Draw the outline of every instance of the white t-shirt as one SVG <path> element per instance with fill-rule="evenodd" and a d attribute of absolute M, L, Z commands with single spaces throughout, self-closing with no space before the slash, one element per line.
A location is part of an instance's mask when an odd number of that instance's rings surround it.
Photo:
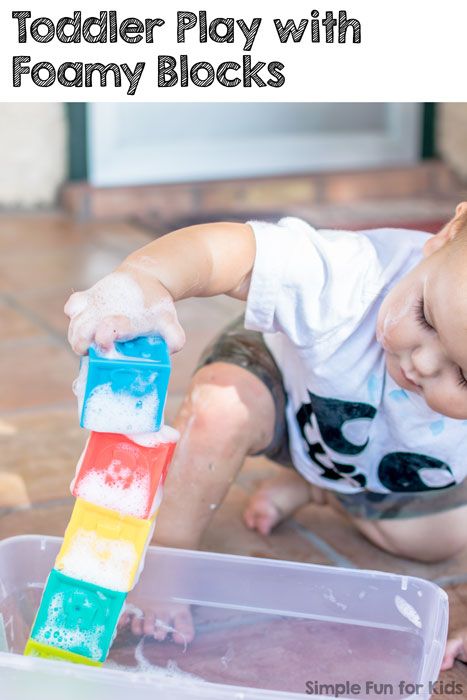
<path fill-rule="evenodd" d="M 250 222 L 255 234 L 257 250 L 246 308 L 245 328 L 261 331 L 281 371 L 287 396 L 287 417 L 291 457 L 296 468 L 305 478 L 316 485 L 344 493 L 355 493 L 366 489 L 376 493 L 413 492 L 444 488 L 462 481 L 466 475 L 467 421 L 448 418 L 430 409 L 421 395 L 402 390 L 386 372 L 384 352 L 375 337 L 376 321 L 380 305 L 387 292 L 421 260 L 423 245 L 429 234 L 407 230 L 385 229 L 357 232 L 317 230 L 297 218 L 284 218 L 277 224 Z"/>

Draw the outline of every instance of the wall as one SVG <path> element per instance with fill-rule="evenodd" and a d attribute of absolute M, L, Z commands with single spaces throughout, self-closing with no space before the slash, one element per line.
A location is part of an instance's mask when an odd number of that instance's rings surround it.
<path fill-rule="evenodd" d="M 445 161 L 463 180 L 467 181 L 467 103 L 445 103 L 438 106 L 437 149 L 440 155 Z"/>
<path fill-rule="evenodd" d="M 50 206 L 55 203 L 59 188 L 66 178 L 67 170 L 67 145 L 65 109 L 63 104 L 2 103 L 0 107 L 0 208 L 31 208 L 39 206 Z"/>

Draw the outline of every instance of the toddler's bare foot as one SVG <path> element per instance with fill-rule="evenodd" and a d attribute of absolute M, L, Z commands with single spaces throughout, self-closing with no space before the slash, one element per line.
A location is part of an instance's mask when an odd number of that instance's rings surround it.
<path fill-rule="evenodd" d="M 291 515 L 299 508 L 312 500 L 310 485 L 296 472 L 291 470 L 290 472 L 285 472 L 273 478 L 262 481 L 250 500 L 243 514 L 245 523 L 248 528 L 257 530 L 261 534 L 268 535 L 274 527 Z"/>
<path fill-rule="evenodd" d="M 458 632 L 448 640 L 441 668 L 441 670 L 448 670 L 452 668 L 456 659 L 457 659 L 467 664 L 467 627 Z"/>
<path fill-rule="evenodd" d="M 120 617 L 118 627 L 121 628 L 129 625 L 133 634 L 137 636 L 148 635 L 159 641 L 164 641 L 170 634 L 174 643 L 186 646 L 193 640 L 195 632 L 190 607 L 187 605 L 175 603 L 158 604 L 141 611 L 131 606 Z"/>
<path fill-rule="evenodd" d="M 266 535 L 270 533 L 272 529 L 284 519 L 284 517 L 279 508 L 274 502 L 273 495 L 267 488 L 265 484 L 262 484 L 253 495 L 250 499 L 243 515 L 247 527 L 251 529 L 256 530 L 261 534 Z"/>

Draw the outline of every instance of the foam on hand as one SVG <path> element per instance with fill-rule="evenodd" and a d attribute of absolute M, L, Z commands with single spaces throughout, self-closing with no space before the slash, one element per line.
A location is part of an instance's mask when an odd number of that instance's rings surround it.
<path fill-rule="evenodd" d="M 126 339 L 153 334 L 159 334 L 165 339 L 172 353 L 182 348 L 185 341 L 184 333 L 179 323 L 174 304 L 169 295 L 162 297 L 152 304 L 146 305 L 143 290 L 131 275 L 120 272 L 113 272 L 102 279 L 89 289 L 72 295 L 67 303 L 65 309 L 71 320 L 69 335 L 70 342 L 73 348 L 92 344 L 96 330 L 109 318 L 119 318 L 122 325 L 122 333 L 117 334 L 119 339 Z"/>
<path fill-rule="evenodd" d="M 87 356 L 82 358 L 81 359 L 79 373 L 77 378 L 73 381 L 72 388 L 73 392 L 77 398 L 78 404 L 78 412 L 81 417 L 83 407 L 86 385 L 88 373 L 89 363 L 89 357 Z"/>

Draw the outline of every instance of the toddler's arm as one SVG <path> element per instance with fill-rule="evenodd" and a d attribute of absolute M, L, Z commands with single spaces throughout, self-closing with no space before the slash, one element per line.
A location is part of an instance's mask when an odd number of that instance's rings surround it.
<path fill-rule="evenodd" d="M 157 332 L 164 337 L 173 353 L 184 345 L 185 336 L 177 318 L 173 302 L 191 296 L 211 296 L 224 293 L 246 301 L 255 254 L 255 238 L 251 227 L 245 224 L 217 223 L 180 229 L 150 243 L 132 254 L 113 272 L 86 291 L 72 294 L 65 307 L 65 313 L 70 317 L 69 340 L 76 353 L 84 354 L 93 342 L 104 349 L 110 349 L 115 341 Z"/>

